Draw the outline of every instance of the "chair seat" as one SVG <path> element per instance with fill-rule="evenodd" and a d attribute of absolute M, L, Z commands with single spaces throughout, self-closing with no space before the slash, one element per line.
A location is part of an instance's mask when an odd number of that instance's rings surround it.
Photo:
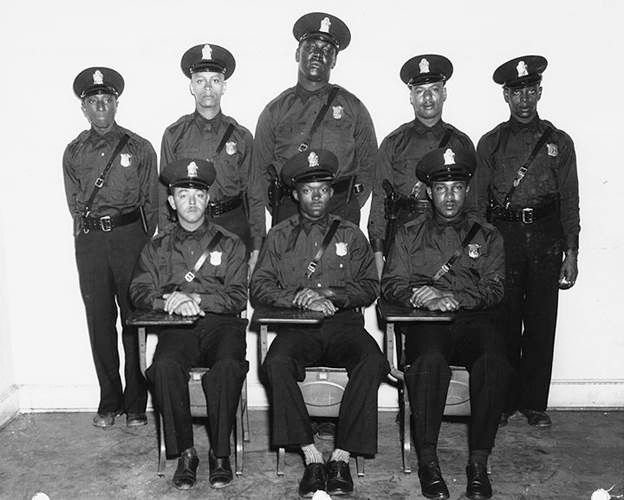
<path fill-rule="evenodd" d="M 469 384 L 469 372 L 463 367 L 451 366 L 451 370 L 452 374 L 447 395 L 446 405 L 444 411 L 444 416 L 468 416 L 471 414 Z"/>
<path fill-rule="evenodd" d="M 315 417 L 338 417 L 341 402 L 345 388 L 348 382 L 348 376 L 346 370 L 342 368 L 318 367 L 306 368 L 306 377 L 299 385 L 309 415 Z"/>
<path fill-rule="evenodd" d="M 190 409 L 192 417 L 207 417 L 207 404 L 201 381 L 203 374 L 210 370 L 207 368 L 191 368 L 189 371 L 189 382 L 188 382 L 190 402 Z"/>

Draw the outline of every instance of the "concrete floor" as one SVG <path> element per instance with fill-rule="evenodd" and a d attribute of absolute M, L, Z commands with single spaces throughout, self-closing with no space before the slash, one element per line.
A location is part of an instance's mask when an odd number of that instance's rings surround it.
<path fill-rule="evenodd" d="M 297 484 L 303 469 L 303 462 L 296 453 L 287 453 L 284 478 L 275 476 L 275 454 L 267 450 L 267 412 L 250 411 L 252 438 L 246 446 L 244 475 L 223 491 L 211 490 L 207 478 L 207 437 L 200 423 L 196 427 L 196 443 L 201 459 L 197 486 L 188 492 L 178 492 L 169 481 L 177 463 L 173 460 L 167 462 L 166 476 L 162 478 L 156 476 L 156 434 L 152 414 L 148 426 L 131 430 L 126 428 L 123 416 L 113 428 L 102 430 L 91 427 L 91 413 L 24 414 L 17 417 L 0 431 L 0 499 L 30 500 L 36 492 L 44 492 L 52 499 L 149 499 L 153 498 L 180 499 L 297 499 Z M 624 494 L 624 412 L 552 412 L 553 427 L 549 431 L 530 428 L 523 417 L 516 416 L 499 432 L 496 448 L 490 460 L 495 498 L 509 500 L 518 499 L 589 499 L 593 490 L 615 486 L 612 494 Z M 353 499 L 421 499 L 417 473 L 402 474 L 395 413 L 380 413 L 379 453 L 375 459 L 366 461 L 366 477 L 355 479 L 356 490 Z M 462 422 L 445 422 L 442 427 L 439 450 L 442 469 L 453 499 L 462 498 L 465 487 L 466 424 Z M 326 452 L 331 446 L 323 441 Z"/>

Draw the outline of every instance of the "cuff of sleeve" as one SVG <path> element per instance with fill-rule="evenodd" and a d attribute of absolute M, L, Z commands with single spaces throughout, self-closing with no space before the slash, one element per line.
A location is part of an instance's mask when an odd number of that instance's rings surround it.
<path fill-rule="evenodd" d="M 348 305 L 349 301 L 348 297 L 344 288 L 331 288 L 333 294 L 330 299 L 334 305 L 342 309 L 346 309 Z"/>
<path fill-rule="evenodd" d="M 164 299 L 160 298 L 155 298 L 153 301 L 153 306 L 152 304 L 153 310 L 163 310 L 164 308 L 165 303 Z"/>
<path fill-rule="evenodd" d="M 567 235 L 566 238 L 566 249 L 574 250 L 578 250 L 579 246 L 579 237 L 578 233 L 573 235 Z"/>
<path fill-rule="evenodd" d="M 371 238 L 370 241 L 373 252 L 383 252 L 384 242 L 384 240 L 379 238 Z"/>
<path fill-rule="evenodd" d="M 253 237 L 252 240 L 252 247 L 253 251 L 258 251 L 261 249 L 263 242 L 264 238 L 262 237 Z"/>

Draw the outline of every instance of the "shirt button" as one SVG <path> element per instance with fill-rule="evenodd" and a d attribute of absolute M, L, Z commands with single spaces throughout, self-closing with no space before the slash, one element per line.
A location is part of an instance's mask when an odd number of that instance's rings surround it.
<path fill-rule="evenodd" d="M 338 266 L 341 268 L 343 268 L 343 264 L 342 263 Z"/>
<path fill-rule="evenodd" d="M 105 154 L 106 153 L 102 152 L 101 151 L 100 156 L 104 157 L 102 156 L 105 156 Z"/>
<path fill-rule="evenodd" d="M 321 283 L 317 283 L 317 287 L 320 288 L 322 286 Z"/>

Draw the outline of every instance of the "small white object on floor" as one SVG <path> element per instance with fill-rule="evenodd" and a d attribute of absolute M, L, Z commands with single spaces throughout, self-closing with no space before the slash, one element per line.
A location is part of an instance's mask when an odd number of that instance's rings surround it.
<path fill-rule="evenodd" d="M 609 494 L 613 489 L 616 486 L 614 485 L 607 490 L 601 488 L 593 492 L 590 500 L 603 500 L 620 499 L 624 498 L 624 495 L 617 495 L 613 496 Z"/>
<path fill-rule="evenodd" d="M 50 500 L 50 497 L 46 494 L 42 492 L 37 492 L 32 498 L 32 500 Z"/>
<path fill-rule="evenodd" d="M 331 496 L 328 494 L 323 490 L 317 490 L 314 494 L 312 498 L 312 500 L 331 500 Z"/>

